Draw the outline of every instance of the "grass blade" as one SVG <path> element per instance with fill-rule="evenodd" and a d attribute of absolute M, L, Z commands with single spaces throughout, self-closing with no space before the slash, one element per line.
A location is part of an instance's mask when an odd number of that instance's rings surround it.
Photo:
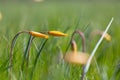
<path fill-rule="evenodd" d="M 40 54 L 46 43 L 48 39 L 47 39 L 43 41 L 41 47 L 40 47 L 36 57 L 35 59 L 33 68 L 31 74 L 31 78 L 30 79 L 32 80 L 32 78 L 35 68 L 37 64 L 37 62 L 39 58 Z"/>
<path fill-rule="evenodd" d="M 10 51 L 10 62 L 9 66 L 11 66 L 9 71 L 10 73 L 10 80 L 11 80 L 12 72 L 12 64 L 13 52 L 14 46 L 15 48 L 16 41 L 19 35 L 23 33 L 28 33 L 28 31 L 20 31 L 22 32 L 18 32 L 14 37 L 12 40 Z"/>
<path fill-rule="evenodd" d="M 23 61 L 21 67 L 23 72 L 24 64 L 25 60 L 27 60 L 26 66 L 28 67 L 29 56 L 30 46 L 34 38 L 32 35 L 30 35 L 27 45 L 24 55 Z"/>
<path fill-rule="evenodd" d="M 95 53 L 103 39 L 105 35 L 109 29 L 112 23 L 114 18 L 113 17 L 107 26 L 103 34 L 98 42 L 92 52 L 90 58 L 89 58 L 84 70 L 84 74 L 86 74 L 90 66 L 91 61 Z"/>

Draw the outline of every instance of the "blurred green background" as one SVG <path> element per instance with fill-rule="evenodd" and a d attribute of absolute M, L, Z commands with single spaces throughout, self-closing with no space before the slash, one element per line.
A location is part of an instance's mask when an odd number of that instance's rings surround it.
<path fill-rule="evenodd" d="M 76 28 L 82 31 L 85 35 L 87 40 L 86 39 L 87 45 L 87 51 L 85 52 L 91 53 L 92 50 L 100 37 L 101 36 L 97 36 L 91 41 L 89 40 L 89 36 L 91 32 L 97 29 L 98 30 L 104 30 L 111 18 L 114 17 L 114 20 L 109 31 L 107 32 L 111 35 L 112 39 L 110 43 L 104 40 L 97 51 L 95 57 L 96 57 L 97 65 L 97 67 L 93 60 L 93 62 L 86 76 L 87 80 L 119 80 L 120 78 L 120 47 L 119 43 L 120 37 L 119 35 L 120 31 L 120 4 L 119 0 L 80 0 L 81 1 L 75 0 L 76 1 L 70 0 L 45 0 L 41 1 L 29 0 L 0 0 L 0 12 L 1 16 L 0 23 L 0 79 L 3 80 L 9 80 L 8 66 L 9 64 L 9 55 L 11 42 L 15 34 L 20 31 L 27 30 L 31 30 L 40 32 L 41 31 L 58 30 L 69 34 L 69 36 L 67 37 L 55 38 L 57 37 L 51 37 L 47 42 L 43 50 L 34 73 L 33 80 L 77 80 L 80 78 L 82 69 L 81 65 L 73 65 L 65 63 L 63 63 L 61 59 L 58 62 L 58 56 L 61 55 L 65 54 L 65 52 L 70 40 L 70 37 L 75 28 Z M 14 59 L 13 64 L 14 62 L 13 71 L 13 80 L 30 80 L 31 76 L 30 75 L 33 64 L 36 54 L 36 49 L 39 48 L 39 45 L 43 39 L 35 39 L 34 43 L 31 45 L 30 56 L 30 60 L 28 69 L 22 72 L 21 69 L 21 65 L 23 57 L 23 54 L 25 50 L 27 43 L 29 35 L 24 34 L 20 36 L 17 40 L 14 52 Z M 82 49 L 80 40 L 78 36 L 76 36 L 76 41 L 78 44 L 78 48 L 81 52 L 81 48 Z"/>

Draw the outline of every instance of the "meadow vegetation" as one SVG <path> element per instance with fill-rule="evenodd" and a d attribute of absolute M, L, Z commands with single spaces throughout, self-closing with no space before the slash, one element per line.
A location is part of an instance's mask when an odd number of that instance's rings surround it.
<path fill-rule="evenodd" d="M 21 67 L 25 50 L 29 39 L 29 35 L 25 34 L 21 34 L 17 39 L 16 44 L 14 48 L 13 65 L 12 64 L 13 71 L 12 76 L 13 80 L 31 80 L 29 79 L 38 80 L 79 80 L 81 76 L 82 70 L 82 65 L 79 65 L 69 64 L 63 61 L 62 57 L 66 52 L 67 47 L 69 47 L 67 51 L 71 51 L 71 48 L 69 44 L 71 39 L 71 35 L 74 31 L 75 30 L 79 30 L 83 32 L 86 38 L 86 52 L 90 54 L 100 37 L 99 35 L 94 36 L 91 40 L 90 35 L 93 31 L 98 30 L 104 31 L 107 25 L 111 18 L 112 17 L 114 17 L 114 20 L 108 32 L 111 36 L 111 41 L 106 41 L 105 38 L 99 47 L 95 55 L 95 60 L 92 61 L 90 68 L 85 78 L 85 80 L 119 80 L 120 78 L 120 46 L 119 42 L 120 38 L 119 34 L 120 32 L 120 3 L 100 3 L 94 2 L 96 3 L 80 2 L 47 2 L 37 3 L 31 2 L 27 3 L 27 2 L 23 3 L 23 2 L 19 3 L 15 2 L 14 3 L 10 2 L 9 3 L 5 2 L 1 2 L 3 3 L 0 3 L 0 13 L 2 17 L 0 20 L 0 80 L 9 80 L 10 76 L 9 75 L 9 71 L 8 71 L 11 66 L 9 66 L 10 54 L 10 48 L 12 40 L 16 33 L 20 31 L 25 31 L 23 30 L 31 31 L 44 32 L 46 31 L 57 30 L 65 33 L 69 35 L 65 37 L 59 37 L 49 36 L 49 38 L 45 44 L 43 49 L 42 50 L 35 68 L 33 74 L 32 79 L 31 76 L 34 65 L 34 62 L 38 52 L 42 44 L 46 39 L 40 38 L 36 38 L 34 39 L 32 44 L 31 45 L 29 57 L 29 64 L 27 68 L 24 64 L 24 68 L 22 71 Z M 82 44 L 80 40 L 82 40 L 76 34 L 75 38 L 79 52 L 80 51 L 82 50 Z"/>

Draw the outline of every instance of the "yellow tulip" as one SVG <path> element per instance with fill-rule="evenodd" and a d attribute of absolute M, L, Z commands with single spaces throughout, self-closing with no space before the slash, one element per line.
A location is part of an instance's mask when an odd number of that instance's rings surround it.
<path fill-rule="evenodd" d="M 66 36 L 68 35 L 59 31 L 48 31 L 48 34 L 54 36 Z"/>
<path fill-rule="evenodd" d="M 107 32 L 104 37 L 107 41 L 111 41 L 111 37 Z"/>
<path fill-rule="evenodd" d="M 102 36 L 104 32 L 99 30 L 95 30 L 97 31 L 92 32 L 90 36 L 91 40 L 95 35 L 101 35 Z M 107 32 L 104 37 L 104 39 L 108 40 L 106 41 L 111 41 L 111 37 Z"/>
<path fill-rule="evenodd" d="M 29 34 L 36 37 L 39 37 L 48 39 L 49 37 L 49 36 L 38 32 L 30 31 Z"/>
<path fill-rule="evenodd" d="M 65 54 L 64 59 L 65 61 L 69 63 L 78 64 L 85 65 L 87 62 L 89 58 L 89 54 L 88 53 L 80 52 L 77 51 L 77 46 L 75 41 L 73 40 L 71 41 L 72 51 Z"/>
<path fill-rule="evenodd" d="M 89 54 L 81 52 L 74 52 L 73 51 L 66 53 L 66 55 L 64 56 L 64 60 L 69 63 L 78 64 L 85 65 L 87 62 L 89 58 Z"/>

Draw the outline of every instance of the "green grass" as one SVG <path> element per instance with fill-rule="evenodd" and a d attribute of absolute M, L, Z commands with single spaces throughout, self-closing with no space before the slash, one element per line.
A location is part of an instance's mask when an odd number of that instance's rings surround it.
<path fill-rule="evenodd" d="M 114 17 L 114 20 L 109 31 L 107 32 L 111 35 L 112 39 L 110 43 L 104 40 L 98 49 L 95 55 L 100 72 L 98 71 L 94 61 L 92 63 L 88 72 L 86 76 L 88 80 L 119 80 L 120 78 L 120 47 L 119 42 L 120 38 L 119 34 L 120 30 L 120 10 L 119 12 L 120 7 L 120 3 L 92 3 L 68 2 L 70 3 L 64 2 L 45 2 L 41 3 L 0 3 L 0 12 L 2 13 L 3 17 L 3 18 L 0 22 L 0 79 L 3 80 L 9 80 L 8 68 L 10 47 L 12 39 L 17 32 L 24 30 L 42 31 L 57 30 L 70 34 L 66 37 L 62 37 L 58 38 L 50 36 L 43 49 L 37 63 L 33 76 L 33 80 L 78 80 L 80 77 L 82 68 L 81 65 L 75 65 L 64 63 L 62 62 L 64 61 L 59 61 L 58 57 L 61 53 L 65 54 L 67 46 L 68 46 L 70 39 L 70 37 L 75 28 L 76 28 L 84 32 L 85 35 L 87 40 L 87 52 L 90 53 L 93 49 L 95 45 L 100 37 L 98 36 L 91 41 L 89 39 L 89 35 L 93 30 L 98 29 L 104 30 L 111 18 L 112 17 Z M 37 54 L 36 45 L 39 49 L 41 42 L 44 40 L 36 37 L 31 46 L 30 52 L 30 56 L 29 67 L 27 68 L 22 72 L 21 70 L 21 66 L 25 49 L 26 49 L 28 38 L 29 40 L 29 35 L 25 34 L 21 34 L 17 40 L 16 45 L 14 50 L 13 63 L 14 64 L 13 69 L 13 73 L 14 77 L 18 80 L 30 80 L 34 61 Z M 81 44 L 80 40 L 76 34 L 76 41 L 78 44 L 78 48 L 81 52 Z"/>

